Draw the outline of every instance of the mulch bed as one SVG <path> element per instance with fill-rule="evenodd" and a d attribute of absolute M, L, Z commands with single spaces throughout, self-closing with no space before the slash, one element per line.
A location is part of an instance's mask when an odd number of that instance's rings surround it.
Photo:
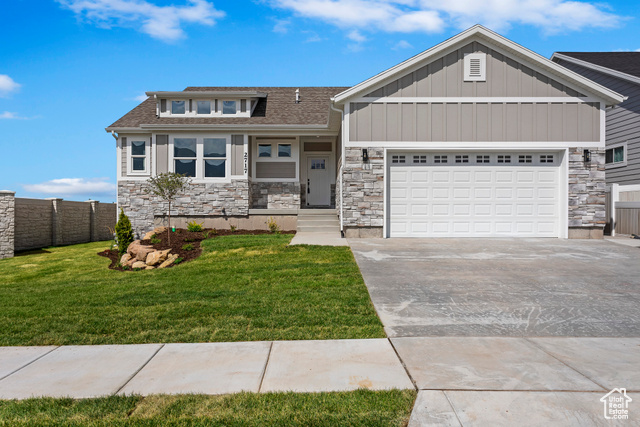
<path fill-rule="evenodd" d="M 200 245 L 206 234 L 209 233 L 208 238 L 215 238 L 220 236 L 237 235 L 255 235 L 272 234 L 272 232 L 267 230 L 236 230 L 232 232 L 231 230 L 216 230 L 216 234 L 213 234 L 213 230 L 207 229 L 198 232 L 194 232 L 179 228 L 174 232 L 171 233 L 171 244 L 169 245 L 166 232 L 160 233 L 155 237 L 161 241 L 152 245 L 151 240 L 141 240 L 141 244 L 151 246 L 157 250 L 165 250 L 171 248 L 171 254 L 178 254 L 179 258 L 182 258 L 182 263 L 198 258 L 202 252 Z M 117 250 L 111 249 L 97 253 L 101 256 L 111 259 L 110 269 L 125 271 L 131 271 L 130 269 L 124 270 L 119 264 L 120 256 Z M 186 250 L 182 248 L 189 243 L 192 246 L 193 250 Z M 295 231 L 282 231 L 283 234 L 295 234 Z M 167 268 L 178 265 L 174 263 Z"/>

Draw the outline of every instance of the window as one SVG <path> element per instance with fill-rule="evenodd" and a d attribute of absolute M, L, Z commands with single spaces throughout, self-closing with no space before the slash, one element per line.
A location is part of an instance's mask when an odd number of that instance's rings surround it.
<path fill-rule="evenodd" d="M 174 169 L 176 173 L 183 174 L 189 177 L 196 177 L 197 139 L 195 138 L 174 138 Z"/>
<path fill-rule="evenodd" d="M 311 162 L 311 169 L 314 170 L 324 170 L 326 166 L 325 163 L 325 159 L 312 159 Z"/>
<path fill-rule="evenodd" d="M 258 157 L 271 157 L 271 144 L 259 144 L 258 147 Z"/>
<path fill-rule="evenodd" d="M 552 155 L 540 155 L 540 163 L 553 163 L 554 159 L 554 156 Z"/>
<path fill-rule="evenodd" d="M 131 138 L 129 146 L 130 152 L 129 160 L 130 168 L 130 172 L 134 174 L 144 174 L 148 173 L 147 166 L 147 154 L 148 152 L 147 147 L 147 143 L 146 139 L 135 139 Z"/>
<path fill-rule="evenodd" d="M 464 55 L 464 81 L 486 81 L 486 53 L 470 53 Z"/>
<path fill-rule="evenodd" d="M 469 156 L 467 155 L 456 155 L 455 158 L 455 163 L 469 163 Z"/>
<path fill-rule="evenodd" d="M 489 163 L 490 161 L 490 156 L 488 155 L 477 155 L 476 162 L 479 163 Z"/>
<path fill-rule="evenodd" d="M 403 155 L 393 155 L 392 158 L 392 163 L 395 164 L 405 163 L 406 159 L 407 158 Z"/>
<path fill-rule="evenodd" d="M 511 155 L 498 155 L 498 163 L 511 163 Z"/>
<path fill-rule="evenodd" d="M 626 165 L 626 143 L 621 145 L 615 146 L 611 148 L 606 149 L 605 154 L 605 164 L 608 166 L 622 166 Z"/>
<path fill-rule="evenodd" d="M 419 164 L 423 164 L 426 163 L 427 159 L 427 156 L 425 155 L 414 155 L 413 158 L 413 163 Z"/>
<path fill-rule="evenodd" d="M 204 178 L 224 178 L 226 169 L 226 138 L 203 138 Z"/>
<path fill-rule="evenodd" d="M 185 101 L 172 101 L 171 104 L 171 114 L 185 114 Z"/>
<path fill-rule="evenodd" d="M 230 101 L 226 100 L 222 102 L 223 105 L 222 110 L 222 114 L 225 115 L 235 115 L 237 111 L 236 105 L 236 101 Z"/>
<path fill-rule="evenodd" d="M 447 155 L 435 155 L 434 158 L 434 163 L 440 164 L 441 163 L 447 163 L 448 159 L 447 160 Z"/>
<path fill-rule="evenodd" d="M 291 144 L 278 144 L 278 157 L 291 157 Z"/>
<path fill-rule="evenodd" d="M 532 163 L 532 156 L 530 155 L 519 155 L 518 162 L 521 163 Z"/>
<path fill-rule="evenodd" d="M 197 114 L 211 114 L 211 101 L 199 101 L 201 100 L 197 101 Z"/>

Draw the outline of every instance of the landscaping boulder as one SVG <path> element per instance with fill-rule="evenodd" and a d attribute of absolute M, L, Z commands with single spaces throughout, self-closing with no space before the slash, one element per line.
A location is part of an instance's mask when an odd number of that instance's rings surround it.
<path fill-rule="evenodd" d="M 165 268 L 173 264 L 176 259 L 178 258 L 178 254 L 170 254 L 167 259 L 158 266 L 157 268 Z"/>
<path fill-rule="evenodd" d="M 135 261 L 131 267 L 134 269 L 146 269 L 147 265 L 142 261 Z"/>
<path fill-rule="evenodd" d="M 168 255 L 171 250 L 172 249 L 166 249 L 166 250 L 150 252 L 147 256 L 146 260 L 145 261 L 148 266 L 154 266 L 161 263 L 166 260 Z"/>
<path fill-rule="evenodd" d="M 152 238 L 156 233 L 153 231 L 148 231 L 144 236 L 142 240 L 148 240 Z"/>
<path fill-rule="evenodd" d="M 141 245 L 140 240 L 136 240 L 129 245 L 127 251 L 131 256 L 137 260 L 142 262 L 146 261 L 147 255 L 154 250 L 152 246 Z"/>
<path fill-rule="evenodd" d="M 128 253 L 124 253 L 120 259 L 120 264 L 123 265 L 128 265 L 131 260 L 132 260 L 132 256 Z"/>

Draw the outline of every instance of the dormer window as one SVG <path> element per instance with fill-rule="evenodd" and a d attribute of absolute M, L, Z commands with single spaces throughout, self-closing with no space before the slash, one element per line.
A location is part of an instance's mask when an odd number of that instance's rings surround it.
<path fill-rule="evenodd" d="M 171 104 L 171 114 L 185 114 L 186 110 L 185 105 L 185 101 L 172 101 Z"/>
<path fill-rule="evenodd" d="M 198 115 L 203 114 L 210 115 L 211 113 L 211 101 L 204 101 L 198 100 L 197 103 L 197 113 Z"/>
<path fill-rule="evenodd" d="M 223 115 L 235 115 L 237 112 L 237 105 L 236 101 L 226 100 L 225 100 L 221 103 L 223 103 L 222 111 Z"/>

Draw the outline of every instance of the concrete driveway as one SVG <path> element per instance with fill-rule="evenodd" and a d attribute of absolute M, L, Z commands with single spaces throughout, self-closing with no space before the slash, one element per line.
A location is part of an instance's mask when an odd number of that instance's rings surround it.
<path fill-rule="evenodd" d="M 377 311 L 390 337 L 467 336 L 542 337 L 561 336 L 584 337 L 640 337 L 640 248 L 624 246 L 605 241 L 546 239 L 507 239 L 354 239 L 349 241 Z"/>

